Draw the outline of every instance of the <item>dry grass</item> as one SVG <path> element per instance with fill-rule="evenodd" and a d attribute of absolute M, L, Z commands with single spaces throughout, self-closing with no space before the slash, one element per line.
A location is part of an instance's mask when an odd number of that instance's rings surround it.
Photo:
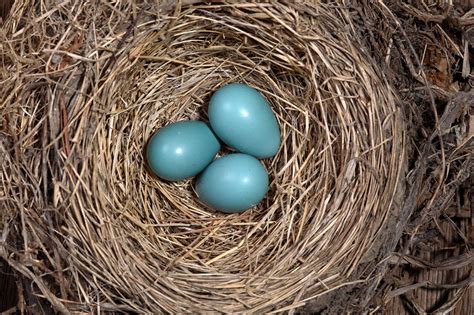
<path fill-rule="evenodd" d="M 11 17 L 0 33 L 0 84 L 2 127 L 0 134 L 0 201 L 9 219 L 17 220 L 22 243 L 0 246 L 0 253 L 18 272 L 31 279 L 57 310 L 132 310 L 140 312 L 254 312 L 291 310 L 350 282 L 350 276 L 362 261 L 374 258 L 366 253 L 377 251 L 377 240 L 391 211 L 397 211 L 400 201 L 395 198 L 405 167 L 405 135 L 400 110 L 396 107 L 394 92 L 379 68 L 362 48 L 347 11 L 343 6 L 257 3 L 179 6 L 168 13 L 156 6 L 125 1 L 102 1 L 93 6 L 86 1 L 72 0 L 56 6 L 48 2 L 22 0 L 15 4 Z M 276 158 L 265 162 L 271 178 L 270 193 L 260 205 L 242 214 L 225 215 L 203 208 L 194 195 L 191 181 L 165 184 L 149 175 L 144 164 L 143 149 L 152 133 L 167 123 L 187 119 L 206 119 L 206 106 L 212 92 L 225 83 L 242 81 L 260 90 L 270 102 L 278 118 L 282 134 L 282 146 Z"/>

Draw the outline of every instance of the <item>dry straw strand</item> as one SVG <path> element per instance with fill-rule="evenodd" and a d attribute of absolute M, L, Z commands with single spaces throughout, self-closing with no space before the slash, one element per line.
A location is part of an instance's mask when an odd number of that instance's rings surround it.
<path fill-rule="evenodd" d="M 1 116 L 5 118 L 0 136 L 2 157 L 0 197 L 9 217 L 21 216 L 24 245 L 15 244 L 16 252 L 37 263 L 34 281 L 54 293 L 53 307 L 75 311 L 106 310 L 148 312 L 242 312 L 287 311 L 302 305 L 308 300 L 354 282 L 349 278 L 362 261 L 373 259 L 366 254 L 375 247 L 389 212 L 393 211 L 405 161 L 404 127 L 393 90 L 352 29 L 346 7 L 337 2 L 315 5 L 286 2 L 222 2 L 169 5 L 130 1 L 48 1 L 17 1 L 1 33 Z M 268 99 L 279 121 L 283 143 L 275 159 L 264 161 L 272 179 L 268 195 L 260 205 L 242 214 L 223 215 L 201 206 L 192 189 L 193 180 L 176 183 L 161 182 L 150 175 L 143 162 L 143 148 L 154 131 L 171 122 L 188 119 L 206 119 L 206 105 L 212 92 L 226 83 L 240 81 L 257 88 Z"/>

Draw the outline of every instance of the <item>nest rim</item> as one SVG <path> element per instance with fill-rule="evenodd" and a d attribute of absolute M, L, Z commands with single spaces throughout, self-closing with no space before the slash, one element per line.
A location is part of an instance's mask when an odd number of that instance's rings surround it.
<path fill-rule="evenodd" d="M 62 254 L 73 269 L 79 300 L 86 301 L 99 290 L 104 303 L 119 303 L 136 310 L 172 311 L 193 309 L 231 312 L 268 310 L 280 304 L 280 310 L 294 307 L 345 283 L 374 244 L 393 205 L 404 163 L 403 125 L 396 105 L 394 92 L 367 55 L 356 46 L 354 35 L 332 31 L 344 29 L 343 12 L 322 5 L 258 4 L 220 4 L 177 7 L 173 14 L 136 23 L 133 35 L 116 38 L 104 36 L 103 42 L 118 43 L 113 63 L 101 62 L 103 74 L 94 71 L 87 61 L 53 51 L 47 62 L 55 68 L 51 75 L 56 81 L 50 102 L 58 104 L 53 97 L 64 96 L 68 122 L 50 132 L 50 149 L 57 160 L 49 169 L 55 181 L 53 206 L 64 210 L 54 244 L 63 244 Z M 268 197 L 257 207 L 241 214 L 221 214 L 202 207 L 192 190 L 192 182 L 166 183 L 155 180 L 145 169 L 143 153 L 147 139 L 164 124 L 184 119 L 206 119 L 204 108 L 212 92 L 218 87 L 237 80 L 257 88 L 269 101 L 277 115 L 282 135 L 282 147 L 274 159 L 264 161 L 271 181 Z M 81 40 L 81 35 L 69 32 L 69 48 Z M 92 56 L 79 48 L 72 55 Z M 161 104 L 158 111 L 153 113 L 157 98 Z M 38 207 L 30 219 L 38 221 Z M 45 233 L 48 227 L 38 227 L 38 234 Z M 369 204 L 360 212 L 363 199 Z M 295 18 L 284 16 L 290 10 Z M 242 58 L 240 65 L 231 59 Z M 215 32 L 215 24 L 223 28 Z M 85 78 L 76 79 L 81 72 Z"/>

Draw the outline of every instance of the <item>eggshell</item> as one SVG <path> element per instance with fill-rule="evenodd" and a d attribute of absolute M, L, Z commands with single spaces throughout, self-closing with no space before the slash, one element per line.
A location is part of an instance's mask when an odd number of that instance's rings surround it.
<path fill-rule="evenodd" d="M 268 190 L 269 181 L 267 172 L 259 160 L 249 155 L 238 153 L 227 155 L 217 159 L 206 168 L 198 178 L 196 186 L 196 191 L 198 196 L 203 203 L 216 210 L 229 213 L 241 212 L 258 204 L 264 197 Z"/>
<path fill-rule="evenodd" d="M 224 143 L 242 153 L 248 154 L 258 158 L 268 158 L 274 156 L 278 151 L 280 144 L 280 130 L 275 116 L 270 106 L 263 96 L 255 89 L 247 85 L 238 83 L 232 83 L 219 88 L 212 96 L 209 104 L 208 113 L 210 124 L 214 132 Z"/>
<path fill-rule="evenodd" d="M 210 164 L 220 149 L 220 143 L 206 123 L 199 121 L 180 121 L 166 126 L 158 130 L 152 137 L 147 146 L 146 156 L 149 167 L 160 178 L 171 181 L 176 181 L 186 179 L 195 176 Z"/>

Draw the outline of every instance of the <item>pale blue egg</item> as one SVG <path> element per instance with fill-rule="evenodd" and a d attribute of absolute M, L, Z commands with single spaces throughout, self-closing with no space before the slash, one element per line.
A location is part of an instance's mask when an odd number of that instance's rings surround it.
<path fill-rule="evenodd" d="M 275 116 L 271 108 L 265 99 L 256 89 L 252 88 L 247 85 L 238 83 L 231 83 L 220 88 L 212 95 L 209 106 L 208 113 L 210 124 L 214 132 L 224 143 L 240 152 L 248 154 L 258 158 L 268 158 L 274 156 L 278 151 L 280 144 L 280 130 Z"/>
<path fill-rule="evenodd" d="M 163 179 L 171 181 L 176 181 L 186 179 L 195 176 L 210 164 L 220 149 L 220 144 L 210 128 L 204 122 L 198 121 L 180 121 L 166 126 L 160 129 L 152 137 L 148 144 L 146 152 L 146 156 L 149 167 L 156 175 Z"/>
<path fill-rule="evenodd" d="M 224 156 L 215 160 L 199 175 L 196 186 L 196 191 L 198 196 L 203 203 L 216 210 L 228 213 L 242 212 L 256 205 L 261 202 L 268 190 L 269 180 L 267 172 L 259 160 L 247 154 L 236 153 Z"/>

